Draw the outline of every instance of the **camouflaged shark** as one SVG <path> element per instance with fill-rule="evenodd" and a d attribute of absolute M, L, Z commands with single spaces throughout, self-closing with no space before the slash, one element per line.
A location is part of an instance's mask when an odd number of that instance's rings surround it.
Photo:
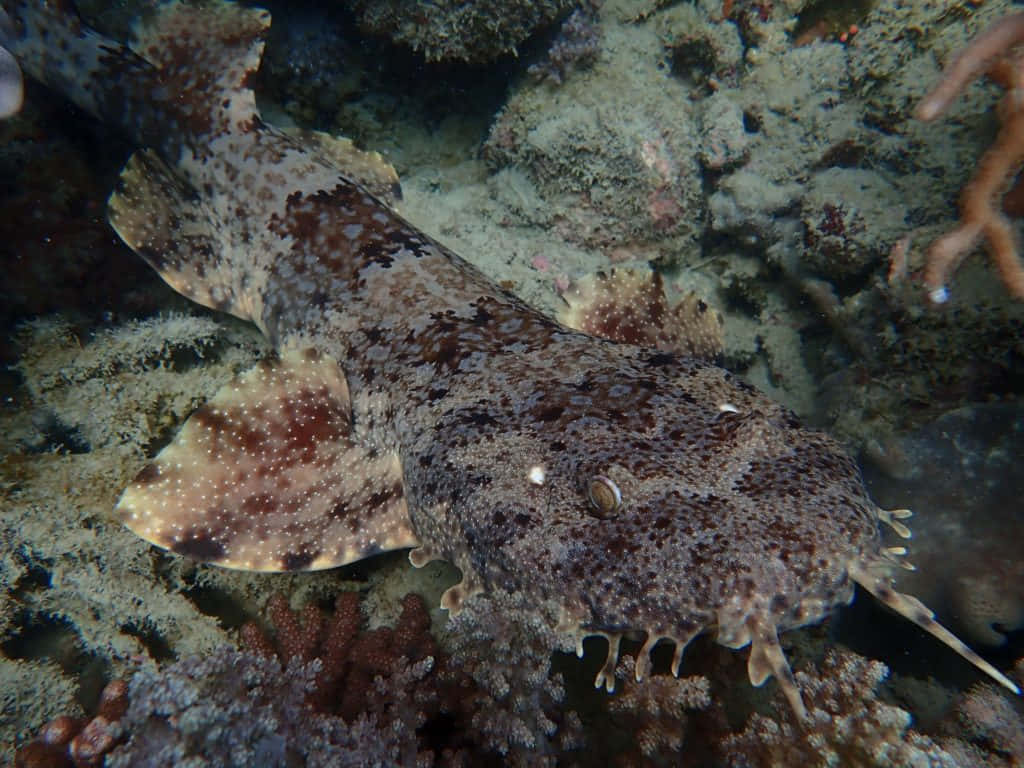
<path fill-rule="evenodd" d="M 144 147 L 131 158 L 110 201 L 110 224 L 178 293 L 257 324 L 279 353 L 227 386 L 193 416 L 120 498 L 116 513 L 139 536 L 172 552 L 225 567 L 258 571 L 330 569 L 387 550 L 409 548 L 414 566 L 442 557 L 460 568 L 463 580 L 443 594 L 442 605 L 453 612 L 492 588 L 523 593 L 537 606 L 555 609 L 569 637 L 605 636 L 610 650 L 595 684 L 612 689 L 619 641 L 629 631 L 647 633 L 635 674 L 650 674 L 650 652 L 658 642 L 674 642 L 673 674 L 690 639 L 708 630 L 730 649 L 750 646 L 748 672 L 754 686 L 774 675 L 798 715 L 806 712 L 777 633 L 824 619 L 861 586 L 1013 691 L 1016 685 L 937 623 L 924 604 L 893 589 L 890 572 L 904 549 L 884 546 L 880 522 L 907 538 L 906 511 L 883 511 L 869 499 L 854 463 L 832 439 L 801 427 L 793 414 L 712 363 L 576 332 L 535 311 L 404 220 L 383 200 L 396 181 L 373 156 L 348 155 L 321 135 L 296 138 L 263 123 L 247 82 L 260 60 L 269 14 L 230 4 L 162 6 L 131 49 L 102 38 L 50 5 L 7 2 L 14 28 L 3 41 L 30 75 L 61 89 L 82 107 L 127 129 Z"/>

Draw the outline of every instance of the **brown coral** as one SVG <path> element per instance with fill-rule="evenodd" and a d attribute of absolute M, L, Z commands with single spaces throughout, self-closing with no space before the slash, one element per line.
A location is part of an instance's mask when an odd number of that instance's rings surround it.
<path fill-rule="evenodd" d="M 630 729 L 634 735 L 631 745 L 636 752 L 618 756 L 620 765 L 645 765 L 652 759 L 677 753 L 682 748 L 686 725 L 685 710 L 704 710 L 711 704 L 709 680 L 701 676 L 678 678 L 667 675 L 653 675 L 638 683 L 634 678 L 635 659 L 629 655 L 623 655 L 616 667 L 616 677 L 624 684 L 617 694 L 608 700 L 608 709 L 618 723 Z"/>
<path fill-rule="evenodd" d="M 120 735 L 116 724 L 123 716 L 128 705 L 128 684 L 122 680 L 114 680 L 107 684 L 101 693 L 97 714 L 90 720 L 61 716 L 50 721 L 41 728 L 37 739 L 19 749 L 15 756 L 15 768 L 92 768 L 103 764 L 105 755 L 117 745 Z"/>
<path fill-rule="evenodd" d="M 956 716 L 962 733 L 972 745 L 987 752 L 990 757 L 986 764 L 995 765 L 997 761 L 1010 765 L 1021 765 L 1024 761 L 1024 720 L 1018 707 L 995 687 L 984 683 L 979 683 L 971 688 L 956 705 Z"/>
<path fill-rule="evenodd" d="M 274 630 L 271 636 L 253 622 L 242 627 L 243 644 L 263 656 L 279 657 L 283 663 L 319 661 L 320 665 L 308 701 L 317 712 L 339 716 L 348 724 L 365 715 L 375 717 L 378 724 L 402 725 L 412 733 L 426 726 L 431 738 L 420 745 L 426 749 L 416 761 L 431 764 L 430 752 L 457 749 L 445 741 L 468 714 L 462 712 L 463 702 L 471 684 L 466 677 L 451 669 L 430 632 L 430 616 L 422 597 L 411 593 L 403 598 L 401 614 L 393 628 L 363 629 L 364 617 L 358 592 L 342 592 L 336 597 L 333 613 L 328 613 L 312 602 L 295 611 L 280 593 L 268 600 L 267 613 Z"/>
<path fill-rule="evenodd" d="M 1019 48 L 1024 41 L 1024 13 L 1017 13 L 997 21 L 974 39 L 947 68 L 941 81 L 920 103 L 915 114 L 918 119 L 929 121 L 945 113 L 954 98 L 983 73 L 1005 91 L 998 110 L 1002 126 L 994 144 L 984 153 L 972 178 L 962 190 L 960 202 L 961 218 L 959 226 L 937 239 L 929 249 L 924 275 L 925 285 L 933 302 L 942 303 L 948 299 L 947 280 L 983 236 L 1004 282 L 1013 297 L 1024 300 L 1024 268 L 1011 224 L 999 208 L 999 201 L 1024 161 L 1024 102 L 1021 97 L 1024 86 L 1024 53 Z"/>

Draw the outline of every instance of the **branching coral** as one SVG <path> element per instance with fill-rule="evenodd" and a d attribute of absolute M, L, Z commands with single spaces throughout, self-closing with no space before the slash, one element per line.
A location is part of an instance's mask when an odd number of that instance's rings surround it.
<path fill-rule="evenodd" d="M 402 600 L 402 611 L 394 627 L 362 630 L 364 619 L 358 593 L 344 591 L 336 598 L 333 613 L 328 614 L 311 602 L 294 612 L 281 594 L 271 597 L 266 610 L 274 629 L 273 638 L 253 623 L 242 628 L 243 641 L 252 649 L 265 657 L 278 658 L 286 665 L 317 662 L 307 699 L 317 712 L 339 716 L 348 724 L 370 715 L 380 726 L 408 735 L 403 747 L 403 764 L 433 764 L 432 746 L 440 751 L 446 744 L 420 744 L 415 736 L 417 730 L 446 717 L 457 720 L 464 678 L 447 670 L 445 662 L 430 631 L 429 613 L 421 596 L 410 594 Z M 443 728 L 428 729 L 443 741 Z"/>
<path fill-rule="evenodd" d="M 187 657 L 160 671 L 146 667 L 135 674 L 129 685 L 130 704 L 121 722 L 128 740 L 108 755 L 105 763 L 109 768 L 181 766 L 336 766 L 420 765 L 407 759 L 410 744 L 416 745 L 415 734 L 395 726 L 382 727 L 371 717 L 361 716 L 350 723 L 314 712 L 305 699 L 314 688 L 321 662 L 292 662 L 285 668 L 276 660 L 223 647 L 204 657 Z"/>
<path fill-rule="evenodd" d="M 608 710 L 619 724 L 633 731 L 632 745 L 637 753 L 618 756 L 621 765 L 644 765 L 652 759 L 677 753 L 683 746 L 683 739 L 686 726 L 685 710 L 703 710 L 711 704 L 709 680 L 700 676 L 677 678 L 666 675 L 650 676 L 640 683 L 634 680 L 635 659 L 625 654 L 617 665 L 616 676 L 624 685 L 616 694 L 608 700 Z"/>
<path fill-rule="evenodd" d="M 957 762 L 932 740 L 910 729 L 911 715 L 905 711 L 882 702 L 877 695 L 877 687 L 889 675 L 885 665 L 850 653 L 830 650 L 817 671 L 797 672 L 796 678 L 809 711 L 806 722 L 799 726 L 788 708 L 781 700 L 777 707 L 778 721 L 756 714 L 751 717 L 744 731 L 723 741 L 726 763 L 734 768 L 779 768 L 804 765 L 864 768 L 879 766 L 928 766 L 932 768 L 957 768 Z"/>
<path fill-rule="evenodd" d="M 451 659 L 452 666 L 465 672 L 475 681 L 477 689 L 463 704 L 471 715 L 471 723 L 486 747 L 501 754 L 506 765 L 555 766 L 557 753 L 577 745 L 581 738 L 581 724 L 576 714 L 563 706 L 565 690 L 561 677 L 550 670 L 552 649 L 560 647 L 559 638 L 548 622 L 529 607 L 522 596 L 497 590 L 468 602 L 462 611 L 450 621 L 451 640 L 455 647 Z"/>
<path fill-rule="evenodd" d="M 466 760 L 462 743 L 447 745 L 443 740 L 452 733 L 469 740 L 460 726 L 469 716 L 456 710 L 476 698 L 464 695 L 472 686 L 464 675 L 448 669 L 431 633 L 429 615 L 421 597 L 406 595 L 396 626 L 365 630 L 359 594 L 345 591 L 337 599 L 332 613 L 311 603 L 294 612 L 280 594 L 271 599 L 267 610 L 275 631 L 269 633 L 250 623 L 241 631 L 249 652 L 223 646 L 204 656 L 189 656 L 165 668 L 143 667 L 127 683 L 113 682 L 104 693 L 97 716 L 89 721 L 67 717 L 57 718 L 42 729 L 37 739 L 18 752 L 18 764 L 24 768 L 156 766 L 401 766 L 428 768 L 439 758 L 448 766 Z"/>
<path fill-rule="evenodd" d="M 1024 13 L 1018 13 L 999 20 L 979 35 L 959 53 L 937 86 L 919 104 L 915 116 L 929 122 L 944 113 L 958 94 L 984 73 L 1005 91 L 999 107 L 1001 129 L 994 144 L 984 153 L 973 177 L 963 189 L 960 202 L 961 224 L 935 241 L 929 249 L 923 280 L 933 302 L 942 303 L 948 299 L 947 280 L 980 239 L 985 239 L 1002 278 L 1012 296 L 1024 300 L 1024 271 L 1012 225 L 999 208 L 1001 197 L 1024 161 L 1024 53 L 1019 49 L 1024 40 Z"/>

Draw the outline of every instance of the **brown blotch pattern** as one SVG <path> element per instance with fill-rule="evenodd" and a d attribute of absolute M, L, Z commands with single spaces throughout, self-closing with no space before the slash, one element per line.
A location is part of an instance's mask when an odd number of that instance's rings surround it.
<path fill-rule="evenodd" d="M 413 545 L 418 542 L 409 525 L 400 469 L 395 455 L 378 452 L 375 459 L 351 439 L 351 406 L 347 386 L 335 360 L 317 353 L 298 351 L 285 354 L 278 364 L 260 364 L 226 387 L 192 416 L 173 442 L 164 449 L 123 494 L 116 510 L 128 527 L 151 542 L 195 559 L 247 570 L 303 570 L 333 567 L 384 550 Z"/>
<path fill-rule="evenodd" d="M 667 352 L 711 360 L 723 352 L 723 320 L 721 314 L 691 292 L 671 306 L 666 298 L 661 274 L 651 269 L 614 269 L 589 275 L 573 283 L 562 295 L 567 305 L 558 318 L 566 325 L 590 334 L 615 341 L 654 348 Z"/>

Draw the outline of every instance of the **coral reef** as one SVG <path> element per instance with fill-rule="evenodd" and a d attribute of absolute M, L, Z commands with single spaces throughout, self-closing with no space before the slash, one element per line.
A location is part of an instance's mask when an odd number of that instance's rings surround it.
<path fill-rule="evenodd" d="M 162 562 L 108 517 L 119 492 L 144 461 L 147 450 L 156 445 L 200 402 L 214 392 L 238 367 L 250 365 L 263 349 L 254 333 L 236 324 L 219 325 L 206 318 L 174 314 L 87 333 L 61 318 L 32 321 L 17 333 L 22 351 L 17 370 L 23 382 L 16 395 L 17 408 L 4 408 L 0 468 L 0 491 L 4 500 L 0 523 L 0 649 L 0 689 L 25 693 L 3 718 L 5 743 L 69 707 L 68 685 L 90 688 L 95 677 L 128 673 L 132 656 L 203 652 L 228 639 L 218 621 L 198 608 L 194 599 L 205 590 L 230 589 L 245 582 L 226 572 L 197 575 L 189 562 Z M 32 694 L 49 687 L 53 696 Z"/>
<path fill-rule="evenodd" d="M 1001 87 L 1005 93 L 998 110 L 1002 125 L 994 143 L 981 158 L 974 175 L 960 195 L 961 222 L 959 226 L 935 241 L 929 248 L 923 281 L 932 301 L 942 303 L 948 300 L 947 280 L 982 237 L 986 240 L 993 259 L 1010 294 L 1019 299 L 1024 298 L 1024 264 L 1021 260 L 1013 227 L 1000 208 L 1000 197 L 1024 163 L 1024 112 L 1019 95 L 1024 83 L 1024 55 L 1017 49 L 1024 41 L 1024 13 L 1017 13 L 998 20 L 975 38 L 948 67 L 941 81 L 919 104 L 915 116 L 924 121 L 934 120 L 947 111 L 952 101 L 974 80 L 983 74 Z"/>
<path fill-rule="evenodd" d="M 272 639 L 253 622 L 242 627 L 243 644 L 265 657 L 279 659 L 283 666 L 316 662 L 317 669 L 310 682 L 306 700 L 320 713 L 336 715 L 349 724 L 369 715 L 381 729 L 403 734 L 403 764 L 431 765 L 435 755 L 455 747 L 443 742 L 445 734 L 460 731 L 461 719 L 467 715 L 460 707 L 470 682 L 447 668 L 446 660 L 430 632 L 430 617 L 422 597 L 410 593 L 403 598 L 401 612 L 394 626 L 363 630 L 364 618 L 358 593 L 342 591 L 335 600 L 333 612 L 327 615 L 314 603 L 306 603 L 300 612 L 292 611 L 283 595 L 275 594 L 267 603 L 267 613 L 274 630 Z M 416 738 L 417 731 L 432 733 L 437 743 L 419 743 Z"/>
<path fill-rule="evenodd" d="M 600 51 L 600 36 L 592 15 L 581 9 L 577 9 L 563 22 L 558 36 L 548 51 L 546 60 L 530 66 L 528 70 L 529 74 L 541 80 L 545 79 L 555 84 L 561 84 L 572 69 L 587 67 L 595 61 Z"/>
<path fill-rule="evenodd" d="M 396 42 L 406 44 L 430 61 L 458 59 L 474 63 L 487 62 L 501 55 L 513 52 L 534 30 L 550 22 L 575 4 L 564 0 L 493 2 L 486 0 L 427 2 L 423 0 L 353 0 L 352 5 L 365 29 L 374 34 L 387 36 Z"/>
<path fill-rule="evenodd" d="M 621 765 L 644 765 L 645 761 L 668 755 L 679 753 L 683 746 L 686 724 L 685 711 L 707 709 L 711 703 L 709 680 L 700 676 L 678 678 L 664 675 L 652 676 L 639 683 L 632 679 L 636 662 L 632 656 L 625 654 L 620 658 L 615 676 L 625 683 L 619 693 L 608 701 L 608 709 L 619 725 L 631 733 L 630 753 L 618 756 Z"/>
<path fill-rule="evenodd" d="M 111 768 L 179 765 L 200 766 L 284 766 L 296 763 L 309 766 L 363 766 L 420 765 L 407 759 L 409 747 L 415 747 L 415 734 L 392 728 L 380 728 L 371 717 L 360 717 L 347 724 L 339 718 L 317 715 L 305 701 L 321 665 L 293 662 L 286 668 L 277 660 L 221 646 L 203 657 L 190 656 L 159 671 L 147 667 L 136 672 L 129 685 L 129 704 L 120 724 L 127 738 L 106 757 L 105 765 Z"/>
<path fill-rule="evenodd" d="M 1001 295 L 997 280 L 972 262 L 957 270 L 957 289 L 938 313 L 920 295 L 923 248 L 949 227 L 950 201 L 967 182 L 979 153 L 1001 126 L 987 113 L 993 88 L 966 88 L 938 125 L 909 119 L 926 86 L 939 80 L 938 66 L 1012 8 L 1011 4 L 877 2 L 860 16 L 853 44 L 818 38 L 794 48 L 802 2 L 607 3 L 592 13 L 602 55 L 555 87 L 525 75 L 517 81 L 478 158 L 479 129 L 491 115 L 475 101 L 462 114 L 451 108 L 464 91 L 450 86 L 459 73 L 409 69 L 407 80 L 385 97 L 351 64 L 341 35 L 285 40 L 273 96 L 300 122 L 343 121 L 330 129 L 358 137 L 363 147 L 403 147 L 404 213 L 533 302 L 554 308 L 558 288 L 596 271 L 656 260 L 672 282 L 672 268 L 724 313 L 727 363 L 898 471 L 907 461 L 927 470 L 912 487 L 891 488 L 876 499 L 891 506 L 915 506 L 914 560 L 920 569 L 911 590 L 934 595 L 973 642 L 1019 646 L 1019 635 L 1006 637 L 1020 619 L 1016 506 L 988 490 L 994 477 L 1013 479 L 1006 459 L 1020 454 L 1008 441 L 985 437 L 991 449 L 946 453 L 934 464 L 894 437 L 970 400 L 1007 399 L 1019 393 L 1024 316 Z M 23 325 L 16 378 L 3 414 L 0 718 L 5 743 L 21 742 L 62 710 L 80 718 L 75 691 L 133 671 L 133 656 L 186 661 L 157 673 L 145 665 L 138 684 L 199 698 L 164 706 L 194 730 L 168 733 L 152 697 L 138 720 L 154 725 L 153 741 L 121 747 L 142 762 L 148 744 L 191 749 L 202 722 L 217 725 L 226 711 L 251 718 L 229 738 L 264 738 L 260 722 L 310 728 L 309 742 L 342 759 L 416 760 L 427 749 L 440 761 L 503 753 L 507 762 L 573 762 L 608 723 L 645 734 L 622 758 L 638 764 L 686 760 L 677 749 L 714 752 L 726 732 L 720 701 L 750 711 L 742 669 L 698 670 L 710 683 L 711 707 L 683 717 L 670 701 L 675 681 L 656 675 L 643 683 L 666 689 L 657 695 L 626 682 L 616 695 L 595 697 L 590 681 L 573 679 L 543 626 L 520 626 L 517 607 L 507 595 L 474 606 L 401 667 L 392 635 L 362 628 L 364 610 L 377 623 L 399 582 L 398 595 L 438 578 L 407 573 L 401 557 L 336 573 L 267 579 L 195 567 L 152 552 L 105 517 L 128 478 L 211 391 L 262 353 L 254 334 L 220 318 L 165 316 L 127 325 L 122 318 L 176 306 L 133 256 L 114 244 L 101 219 L 107 172 L 87 162 L 97 146 L 116 159 L 121 148 L 107 136 L 52 137 L 66 118 L 30 103 L 4 130 L 5 187 L 3 320 L 60 309 L 61 317 Z M 937 765 L 1020 765 L 1016 703 L 987 687 L 974 688 L 951 705 L 945 678 L 931 693 L 933 709 L 952 708 L 941 726 L 916 733 L 890 701 L 880 667 L 842 652 L 796 678 L 850 733 L 820 728 L 804 739 L 779 701 L 777 722 L 757 698 L 747 732 L 727 742 L 734 765 L 769 765 L 796 755 L 818 765 L 831 753 L 873 765 L 877 738 L 893 738 L 893 755 L 931 754 Z M 358 5 L 363 21 L 429 57 L 482 61 L 509 50 L 539 25 L 554 23 L 572 4 L 554 4 L 540 15 L 510 6 L 507 27 L 438 36 L 459 23 L 485 18 L 480 4 L 441 7 L 397 3 Z M 324 656 L 333 613 L 307 606 L 298 615 L 276 602 L 264 648 L 292 664 L 222 649 L 203 660 L 271 591 L 284 590 L 294 606 L 351 588 L 365 591 L 362 607 L 341 606 L 361 651 L 347 645 L 344 665 L 332 688 L 324 672 L 341 663 Z M 425 80 L 459 94 L 435 112 L 408 110 Z M 228 689 L 235 696 L 253 693 L 255 704 L 212 698 L 210 711 L 197 705 L 230 684 L 211 661 L 239 671 L 249 683 Z M 336 690 L 352 674 L 351 653 L 365 657 L 333 712 L 310 713 L 322 690 Z M 945 429 L 963 447 L 964 430 L 947 419 L 927 427 L 927 441 Z M 406 710 L 395 710 L 396 691 L 406 685 L 421 698 Z M 397 622 L 427 643 L 420 612 Z M 862 701 L 829 685 L 828 674 L 844 674 Z M 473 73 L 499 96 L 506 82 L 493 73 Z M 355 112 L 353 100 L 372 91 L 378 107 Z M 984 473 L 952 471 L 959 461 L 984 463 Z M 381 735 L 381 722 L 397 722 L 403 736 Z M 889 281 L 893 244 L 906 244 Z M 300 640 L 285 641 L 283 627 L 298 626 Z M 992 418 L 1012 425 L 1017 416 L 1002 410 Z M 421 714 L 433 725 L 413 738 Z M 376 573 L 402 574 L 383 587 Z M 301 633 L 319 622 L 316 642 Z"/>
<path fill-rule="evenodd" d="M 797 682 L 808 705 L 808 719 L 798 725 L 780 700 L 775 709 L 780 719 L 772 719 L 758 714 L 752 715 L 743 732 L 727 738 L 722 744 L 726 764 L 738 768 L 778 768 L 801 765 L 843 766 L 851 768 L 898 765 L 927 765 L 936 768 L 960 768 L 957 762 L 931 739 L 909 729 L 911 717 L 907 712 L 878 700 L 876 689 L 889 673 L 884 664 L 867 660 L 847 652 L 828 650 L 819 670 L 796 672 Z"/>
<path fill-rule="evenodd" d="M 959 699 L 954 708 L 952 718 L 956 720 L 945 727 L 955 736 L 944 741 L 948 748 L 964 750 L 963 742 L 967 742 L 974 754 L 981 753 L 983 759 L 977 763 L 996 768 L 1003 766 L 1018 766 L 1024 763 L 1024 718 L 1020 704 L 1009 700 L 992 686 L 982 683 L 973 687 Z"/>
<path fill-rule="evenodd" d="M 495 121 L 482 153 L 492 170 L 514 167 L 525 169 L 540 196 L 558 211 L 552 223 L 558 238 L 607 253 L 615 249 L 634 250 L 639 261 L 654 242 L 667 251 L 693 249 L 704 207 L 700 187 L 699 167 L 691 148 L 699 144 L 696 116 L 688 105 L 684 87 L 670 81 L 662 84 L 669 96 L 646 91 L 653 80 L 665 80 L 645 51 L 658 40 L 652 28 L 641 26 L 623 38 L 619 29 L 602 31 L 605 49 L 601 57 L 588 69 L 562 83 L 557 100 L 549 97 L 549 86 L 531 80 L 514 92 Z"/>
<path fill-rule="evenodd" d="M 476 683 L 476 694 L 463 702 L 471 716 L 471 725 L 487 748 L 499 753 L 509 765 L 554 766 L 559 753 L 582 743 L 582 724 L 577 714 L 564 706 L 565 688 L 561 676 L 551 670 L 551 649 L 567 650 L 548 618 L 538 615 L 535 606 L 526 605 L 522 596 L 494 590 L 486 598 L 469 601 L 460 614 L 450 620 L 451 665 L 469 675 Z"/>

